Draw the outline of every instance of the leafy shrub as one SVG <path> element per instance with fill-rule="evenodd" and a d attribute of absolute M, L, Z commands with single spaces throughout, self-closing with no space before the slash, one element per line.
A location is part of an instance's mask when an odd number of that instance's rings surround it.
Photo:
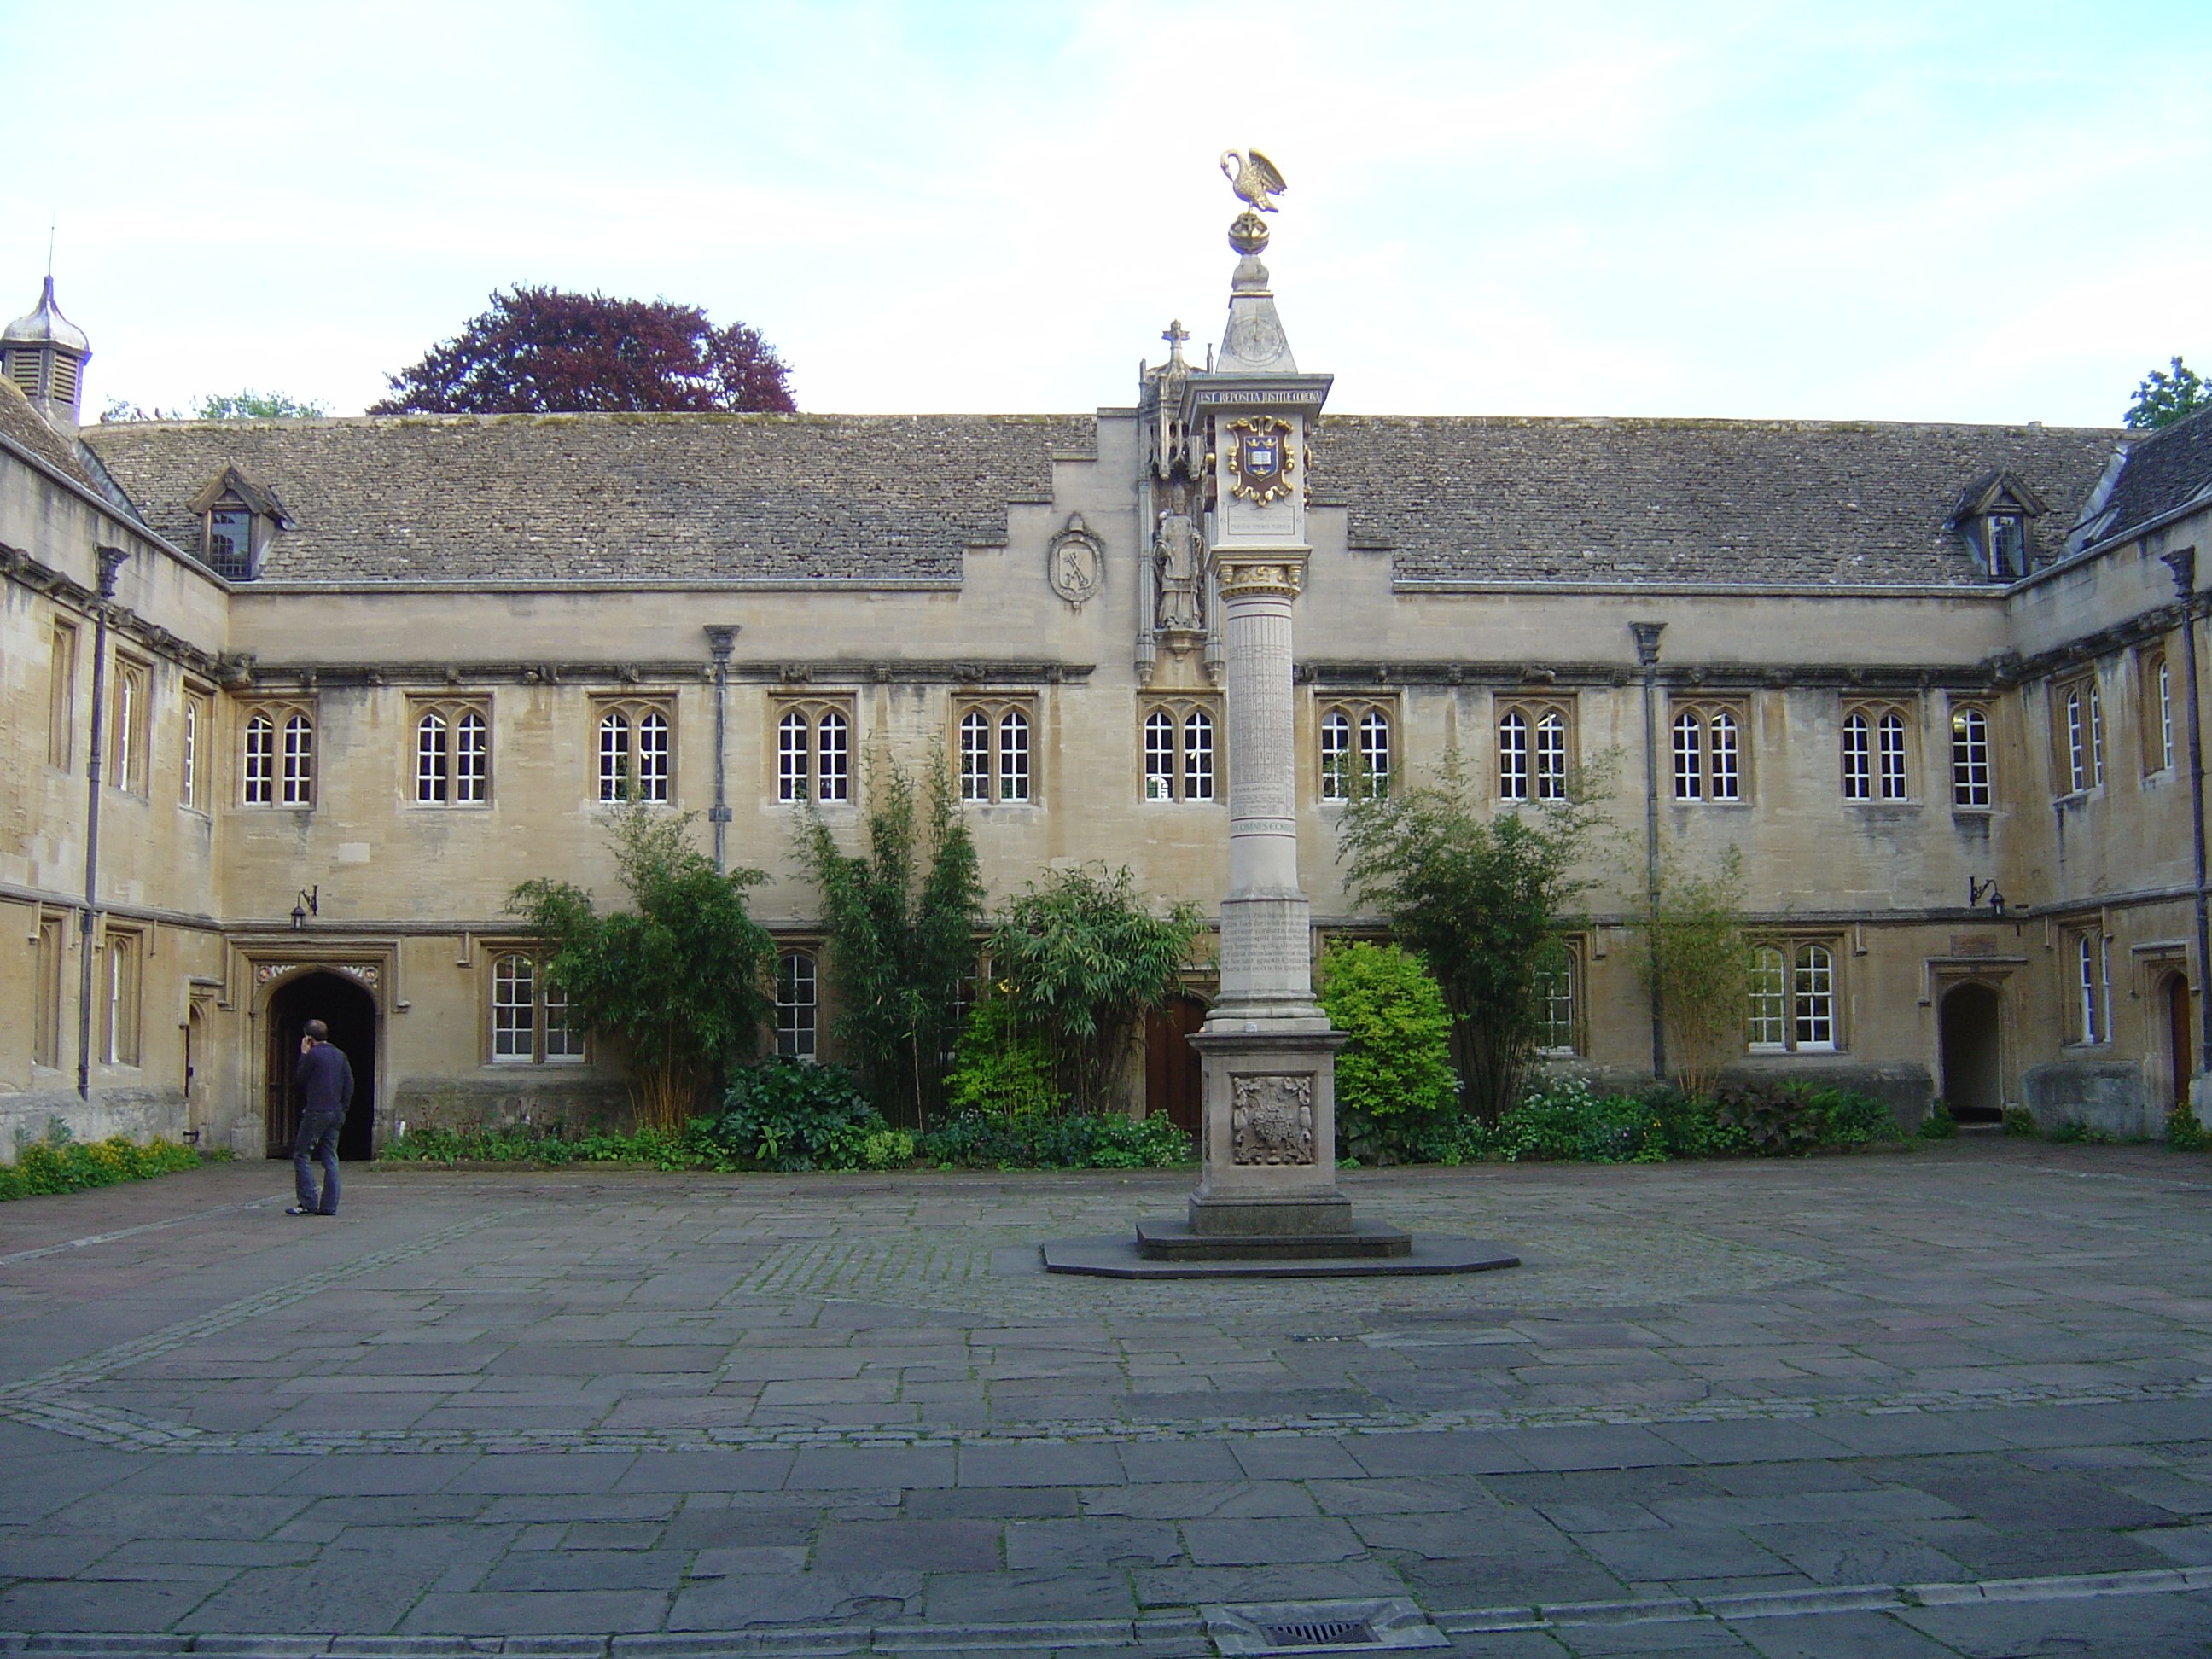
<path fill-rule="evenodd" d="M 2166 1139 L 2169 1146 L 2178 1151 L 2196 1152 L 2212 1151 L 2212 1129 L 2209 1129 L 2198 1121 L 2188 1103 L 2185 1101 L 2177 1103 L 2168 1115 L 2166 1127 Z"/>
<path fill-rule="evenodd" d="M 1115 1115 L 1000 1114 L 970 1110 L 922 1134 L 918 1143 L 921 1157 L 936 1166 L 1000 1169 L 1169 1168 L 1191 1162 L 1194 1155 L 1190 1138 L 1163 1115 L 1138 1121 Z"/>
<path fill-rule="evenodd" d="M 2032 1113 L 2022 1108 L 2006 1108 L 2002 1114 L 2002 1133 L 2008 1136 L 2038 1138 L 2040 1134 L 2040 1130 Z"/>
<path fill-rule="evenodd" d="M 36 1140 L 18 1133 L 15 1164 L 0 1164 L 0 1200 L 65 1194 L 198 1167 L 204 1160 L 192 1148 L 158 1138 L 141 1146 L 120 1135 L 91 1144 L 76 1141 L 64 1121 L 52 1117 L 44 1135 Z"/>
<path fill-rule="evenodd" d="M 653 1129 L 574 1134 L 534 1124 L 452 1127 L 418 1127 L 386 1142 L 377 1153 L 380 1161 L 410 1163 L 534 1163 L 556 1167 L 579 1164 L 640 1164 L 666 1170 L 706 1168 L 726 1170 L 741 1167 L 739 1162 L 696 1135 L 697 1120 L 690 1131 L 675 1133 Z"/>
<path fill-rule="evenodd" d="M 1922 1139 L 1936 1140 L 1954 1138 L 1959 1133 L 1958 1124 L 1944 1101 L 1939 1099 L 1934 1102 L 1929 1112 L 1917 1127 L 1916 1133 Z"/>
<path fill-rule="evenodd" d="M 1877 1098 L 1853 1091 L 1837 1089 L 1812 1090 L 1808 1100 L 1820 1119 L 1819 1144 L 1830 1146 L 1850 1147 L 1902 1139 L 1902 1133 L 1889 1107 Z"/>
<path fill-rule="evenodd" d="M 2064 1144 L 2120 1145 L 2119 1138 L 2094 1127 L 2078 1120 L 2069 1120 L 2055 1125 L 2045 1133 L 2045 1139 L 2052 1143 Z"/>
<path fill-rule="evenodd" d="M 962 1030 L 953 1067 L 945 1079 L 946 1101 L 955 1115 L 972 1111 L 999 1114 L 1056 1113 L 1064 1109 L 1066 1098 L 1054 1080 L 1052 1060 L 1040 1038 L 1021 1030 L 1013 1001 L 1007 995 L 991 995 L 972 1006 Z"/>
<path fill-rule="evenodd" d="M 1395 1164 L 1418 1156 L 1418 1149 L 1449 1128 L 1457 1112 L 1458 1090 L 1449 1063 L 1450 1018 L 1439 988 L 1419 960 L 1398 947 L 1359 943 L 1328 949 L 1320 963 L 1318 999 L 1334 1026 L 1351 1038 L 1336 1058 L 1334 1079 L 1338 1152 L 1369 1163 Z"/>
<path fill-rule="evenodd" d="M 1820 1143 L 1825 1126 L 1825 1115 L 1814 1103 L 1812 1092 L 1800 1086 L 1762 1081 L 1729 1085 L 1717 1095 L 1719 1121 L 1743 1131 L 1757 1151 L 1766 1155 L 1803 1155 Z"/>
<path fill-rule="evenodd" d="M 912 1135 L 892 1128 L 860 1090 L 853 1075 L 840 1066 L 811 1064 L 787 1057 L 776 1057 L 735 1073 L 726 1092 L 723 1114 L 706 1133 L 706 1138 L 765 1169 L 785 1172 L 830 1170 L 882 1169 L 912 1160 Z"/>

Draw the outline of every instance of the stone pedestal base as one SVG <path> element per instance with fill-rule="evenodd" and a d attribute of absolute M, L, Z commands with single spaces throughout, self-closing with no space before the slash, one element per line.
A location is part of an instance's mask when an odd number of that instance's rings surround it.
<path fill-rule="evenodd" d="M 1235 1239 L 1348 1235 L 1355 1229 L 1349 1199 L 1339 1191 L 1326 1194 L 1231 1197 L 1194 1193 L 1188 1202 L 1188 1230 L 1192 1235 Z"/>
<path fill-rule="evenodd" d="M 1410 1255 L 1413 1239 L 1405 1231 L 1381 1222 L 1352 1223 L 1347 1203 L 1344 1207 L 1344 1226 L 1306 1232 L 1282 1231 L 1236 1234 L 1208 1234 L 1198 1227 L 1169 1218 L 1139 1219 L 1135 1228 L 1139 1253 L 1146 1259 L 1165 1261 L 1277 1261 L 1305 1259 L 1392 1257 Z"/>

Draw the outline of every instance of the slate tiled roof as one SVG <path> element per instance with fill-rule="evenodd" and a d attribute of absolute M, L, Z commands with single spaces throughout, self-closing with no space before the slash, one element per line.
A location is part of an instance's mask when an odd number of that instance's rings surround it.
<path fill-rule="evenodd" d="M 1972 556 L 1943 524 L 1967 483 L 1999 470 L 2014 472 L 2051 507 L 2033 530 L 2039 558 L 2059 556 L 2065 535 L 2121 434 L 2104 429 L 1854 422 L 1699 420 L 1324 416 L 1317 465 L 1319 485 L 1349 501 L 1352 543 L 1392 549 L 1399 580 L 1972 585 L 1984 580 Z"/>
<path fill-rule="evenodd" d="M 0 431 L 77 483 L 96 490 L 99 484 L 70 446 L 36 411 L 13 382 L 0 379 Z"/>
<path fill-rule="evenodd" d="M 2133 441 L 2127 459 L 2100 513 L 2087 528 L 2097 542 L 2121 537 L 2167 514 L 2202 500 L 2212 500 L 2212 411 L 2207 411 Z"/>
<path fill-rule="evenodd" d="M 228 464 L 283 501 L 293 526 L 275 540 L 261 574 L 265 579 L 328 580 L 957 579 L 963 545 L 1004 539 L 1007 501 L 1048 491 L 1054 450 L 1090 449 L 1096 437 L 1092 416 L 583 416 L 387 417 L 269 422 L 111 423 L 86 429 L 85 439 L 156 530 L 189 548 L 200 540 L 185 503 Z"/>

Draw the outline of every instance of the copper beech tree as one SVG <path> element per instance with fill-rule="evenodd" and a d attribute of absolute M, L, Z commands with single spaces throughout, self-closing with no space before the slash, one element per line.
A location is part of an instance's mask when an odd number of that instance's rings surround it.
<path fill-rule="evenodd" d="M 710 412 L 793 412 L 787 368 L 757 330 L 740 323 L 717 329 L 699 307 L 519 285 L 490 296 L 490 309 L 467 322 L 455 337 L 430 348 L 420 362 L 387 377 L 392 395 L 368 408 L 369 414 L 433 413 Z"/>

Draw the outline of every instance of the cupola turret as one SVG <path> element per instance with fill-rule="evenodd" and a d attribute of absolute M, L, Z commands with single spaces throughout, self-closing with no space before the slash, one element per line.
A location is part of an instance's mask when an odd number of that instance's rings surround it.
<path fill-rule="evenodd" d="M 90 355 L 88 337 L 60 313 L 55 303 L 53 278 L 50 273 L 45 279 L 41 298 L 36 309 L 9 324 L 0 333 L 0 372 L 18 388 L 48 423 L 71 434 L 81 423 L 82 369 Z"/>

